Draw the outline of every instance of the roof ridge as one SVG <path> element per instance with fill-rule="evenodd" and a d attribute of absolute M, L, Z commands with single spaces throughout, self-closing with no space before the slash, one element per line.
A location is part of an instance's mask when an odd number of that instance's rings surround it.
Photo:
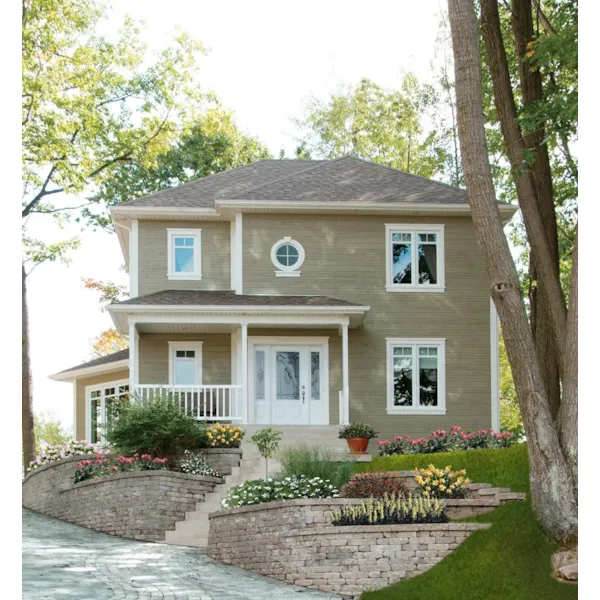
<path fill-rule="evenodd" d="M 319 160 L 320 164 L 308 168 L 303 170 L 299 173 L 290 174 L 252 188 L 243 191 L 243 195 L 280 182 L 286 180 L 291 179 L 317 169 L 328 166 L 343 159 L 348 158 L 348 156 L 344 156 L 336 159 L 329 159 Z M 303 161 L 306 159 L 278 159 L 281 160 L 290 160 Z M 235 198 L 228 198 L 226 199 L 219 199 L 222 200 L 235 200 Z"/>

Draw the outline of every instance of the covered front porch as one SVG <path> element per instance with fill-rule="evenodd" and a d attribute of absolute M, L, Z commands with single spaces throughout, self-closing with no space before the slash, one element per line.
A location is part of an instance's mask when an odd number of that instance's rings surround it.
<path fill-rule="evenodd" d="M 229 421 L 240 424 L 271 425 L 335 425 L 349 422 L 350 389 L 348 364 L 352 329 L 359 326 L 370 307 L 342 303 L 331 305 L 332 298 L 302 305 L 282 304 L 288 297 L 264 297 L 265 303 L 240 306 L 162 306 L 135 304 L 136 299 L 111 307 L 115 324 L 128 332 L 130 345 L 129 360 L 131 400 L 135 402 L 151 402 L 166 394 L 199 421 Z M 227 300 L 240 302 L 240 296 L 231 293 Z M 251 296 L 253 303 L 260 302 L 261 297 Z M 271 303 L 273 298 L 278 298 L 278 304 Z M 300 297 L 311 300 L 320 297 Z"/>

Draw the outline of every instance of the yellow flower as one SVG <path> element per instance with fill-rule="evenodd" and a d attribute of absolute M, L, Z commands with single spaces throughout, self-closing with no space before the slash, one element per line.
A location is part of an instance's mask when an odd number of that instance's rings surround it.
<path fill-rule="evenodd" d="M 425 489 L 428 493 L 431 489 L 431 488 L 430 486 L 426 486 Z"/>
<path fill-rule="evenodd" d="M 440 491 L 443 491 L 447 488 L 442 484 L 440 485 L 439 486 Z"/>
<path fill-rule="evenodd" d="M 460 470 L 459 473 L 464 476 L 466 473 L 467 472 L 463 469 L 464 470 Z"/>
<path fill-rule="evenodd" d="M 453 490 L 455 488 L 454 484 L 450 484 L 449 489 L 449 490 Z"/>
<path fill-rule="evenodd" d="M 449 466 L 446 466 L 445 471 L 446 473 L 450 473 L 451 471 L 451 466 L 447 465 Z"/>
<path fill-rule="evenodd" d="M 451 489 L 449 489 L 445 492 L 448 494 L 451 494 L 452 493 Z"/>
<path fill-rule="evenodd" d="M 468 478 L 464 480 L 465 485 L 466 485 L 470 483 L 470 480 Z"/>
<path fill-rule="evenodd" d="M 207 432 L 207 437 L 210 439 L 212 439 L 212 434 L 209 432 Z"/>

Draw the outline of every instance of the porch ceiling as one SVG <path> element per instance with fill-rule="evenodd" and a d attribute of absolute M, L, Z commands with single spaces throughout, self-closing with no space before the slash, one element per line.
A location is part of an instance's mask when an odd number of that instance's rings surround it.
<path fill-rule="evenodd" d="M 207 324 L 199 323 L 151 323 L 137 322 L 137 329 L 139 333 L 162 333 L 175 334 L 198 333 L 231 333 L 240 327 L 239 324 L 223 324 L 211 323 Z M 305 324 L 265 324 L 248 324 L 249 335 L 253 329 L 276 329 L 280 330 L 285 329 L 322 329 L 327 330 L 336 329 L 337 325 L 324 323 L 309 326 Z"/>

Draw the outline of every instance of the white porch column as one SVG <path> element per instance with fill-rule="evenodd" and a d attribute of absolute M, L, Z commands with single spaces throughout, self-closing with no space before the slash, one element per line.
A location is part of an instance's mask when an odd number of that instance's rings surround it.
<path fill-rule="evenodd" d="M 343 404 L 344 414 L 342 416 L 344 425 L 349 423 L 349 388 L 348 343 L 348 323 L 342 324 L 342 362 L 343 384 Z"/>
<path fill-rule="evenodd" d="M 139 364 L 138 357 L 138 337 L 135 322 L 129 322 L 129 369 L 130 389 L 134 389 L 138 385 L 139 381 L 138 364 Z"/>
<path fill-rule="evenodd" d="M 248 423 L 249 410 L 248 401 L 249 403 L 248 392 L 248 327 L 247 323 L 241 323 L 241 372 L 242 398 L 242 402 L 244 418 L 244 422 Z"/>

